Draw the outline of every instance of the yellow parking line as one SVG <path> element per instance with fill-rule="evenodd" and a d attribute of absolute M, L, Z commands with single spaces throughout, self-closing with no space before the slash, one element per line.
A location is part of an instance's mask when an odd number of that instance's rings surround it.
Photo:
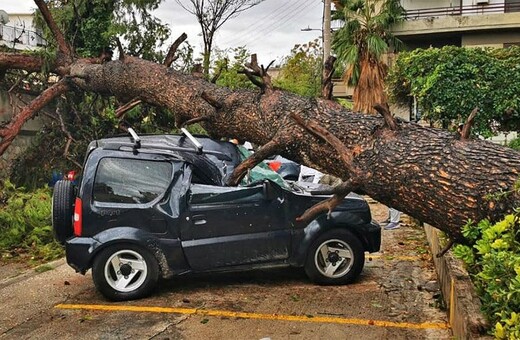
<path fill-rule="evenodd" d="M 94 305 L 72 304 L 58 304 L 54 308 L 63 309 L 75 309 L 88 310 L 126 312 L 170 313 L 180 314 L 238 318 L 286 321 L 324 323 L 347 324 L 386 327 L 406 328 L 415 329 L 450 329 L 448 323 L 434 322 L 416 323 L 398 322 L 375 320 L 348 318 L 313 316 L 300 316 L 277 314 L 264 314 L 258 313 L 236 312 L 220 310 L 211 310 L 188 308 L 155 307 L 141 306 L 115 305 Z"/>

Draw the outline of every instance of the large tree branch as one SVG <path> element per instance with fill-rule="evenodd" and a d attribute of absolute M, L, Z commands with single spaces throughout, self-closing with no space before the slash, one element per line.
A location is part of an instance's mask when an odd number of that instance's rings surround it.
<path fill-rule="evenodd" d="M 51 14 L 44 0 L 34 0 L 40 11 L 42 15 L 44 20 L 51 31 L 55 39 L 58 46 L 59 51 L 72 60 L 73 52 L 61 31 L 58 27 Z"/>
<path fill-rule="evenodd" d="M 58 82 L 44 91 L 28 105 L 22 109 L 22 111 L 16 115 L 14 115 L 10 123 L 4 128 L 0 130 L 0 136 L 2 139 L 0 142 L 0 155 L 2 155 L 18 134 L 27 120 L 33 118 L 35 114 L 55 98 L 69 90 L 69 87 L 66 79 L 63 79 Z"/>
<path fill-rule="evenodd" d="M 0 69 L 5 70 L 9 69 L 13 69 L 24 70 L 28 72 L 37 72 L 41 71 L 44 63 L 43 58 L 25 54 L 19 53 L 10 53 L 0 52 Z"/>

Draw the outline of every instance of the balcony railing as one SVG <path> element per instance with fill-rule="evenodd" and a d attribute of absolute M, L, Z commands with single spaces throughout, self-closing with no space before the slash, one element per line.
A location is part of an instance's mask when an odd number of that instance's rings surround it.
<path fill-rule="evenodd" d="M 520 3 L 512 3 L 490 4 L 485 3 L 481 4 L 465 6 L 444 7 L 407 10 L 406 13 L 406 19 L 409 20 L 429 18 L 447 16 L 461 16 L 476 15 L 500 13 L 520 12 Z"/>
<path fill-rule="evenodd" d="M 5 45 L 10 47 L 17 48 L 16 44 L 23 45 L 29 47 L 36 47 L 43 46 L 47 43 L 38 32 L 32 31 L 27 29 L 23 27 L 16 27 L 4 25 L 0 25 L 0 41 L 3 41 Z"/>

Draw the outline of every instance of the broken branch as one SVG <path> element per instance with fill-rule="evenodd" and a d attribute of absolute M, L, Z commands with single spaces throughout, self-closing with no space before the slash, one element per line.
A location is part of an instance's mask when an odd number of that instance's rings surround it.
<path fill-rule="evenodd" d="M 276 154 L 280 147 L 285 144 L 281 142 L 279 138 L 275 138 L 270 141 L 258 149 L 258 150 L 243 161 L 236 167 L 231 175 L 228 180 L 228 186 L 236 186 L 246 174 L 248 170 L 252 169 L 255 166 L 266 158 L 272 155 Z"/>
<path fill-rule="evenodd" d="M 465 140 L 469 139 L 471 133 L 471 129 L 474 122 L 474 120 L 479 109 L 478 107 L 475 107 L 470 114 L 465 123 L 462 130 L 460 140 Z"/>
<path fill-rule="evenodd" d="M 349 149 L 335 136 L 329 131 L 320 125 L 316 122 L 312 120 L 305 122 L 301 116 L 294 112 L 291 112 L 291 116 L 296 122 L 299 125 L 308 131 L 312 134 L 323 140 L 332 146 L 341 157 L 349 172 L 351 177 L 360 178 L 362 174 L 361 170 L 357 168 L 354 164 L 354 153 Z"/>
<path fill-rule="evenodd" d="M 375 104 L 377 105 L 374 105 L 374 109 L 383 116 L 383 117 L 387 127 L 388 126 L 390 130 L 395 131 L 398 129 L 396 122 L 391 113 L 387 105 L 384 106 L 379 104 Z"/>
<path fill-rule="evenodd" d="M 135 99 L 127 103 L 122 106 L 118 107 L 115 112 L 116 118 L 121 118 L 125 113 L 138 105 L 142 103 L 143 102 L 139 99 Z"/>
<path fill-rule="evenodd" d="M 340 184 L 333 188 L 334 195 L 327 199 L 316 204 L 308 209 L 300 216 L 296 218 L 296 222 L 302 222 L 306 224 L 316 217 L 319 213 L 327 212 L 330 216 L 330 214 L 335 207 L 342 202 L 345 197 L 351 192 L 356 190 L 357 184 L 355 180 L 350 179 Z"/>
<path fill-rule="evenodd" d="M 173 62 L 178 58 L 175 54 L 179 46 L 185 41 L 187 37 L 186 33 L 182 33 L 182 35 L 177 38 L 170 48 L 165 59 L 163 64 L 168 67 L 170 67 Z"/>
<path fill-rule="evenodd" d="M 334 68 L 334 64 L 337 58 L 333 56 L 329 56 L 324 64 L 322 76 L 322 91 L 321 95 L 323 99 L 332 100 L 333 88 L 332 76 L 333 76 L 335 70 Z"/>
<path fill-rule="evenodd" d="M 245 74 L 252 83 L 257 86 L 261 89 L 262 93 L 265 93 L 266 89 L 273 89 L 271 78 L 267 71 L 271 65 L 274 61 L 269 64 L 267 68 L 264 68 L 262 64 L 261 68 L 258 64 L 257 55 L 252 53 L 250 63 L 245 64 L 246 69 L 238 72 L 244 74 Z M 255 77 L 262 78 L 259 80 Z"/>

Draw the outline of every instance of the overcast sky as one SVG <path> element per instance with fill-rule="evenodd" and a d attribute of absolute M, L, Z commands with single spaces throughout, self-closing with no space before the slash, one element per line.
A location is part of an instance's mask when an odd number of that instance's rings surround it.
<path fill-rule="evenodd" d="M 320 27 L 321 29 L 323 4 L 321 0 L 265 0 L 261 3 L 227 22 L 218 32 L 214 44 L 220 48 L 224 48 L 240 46 L 246 46 L 250 52 L 257 53 L 260 63 L 267 64 L 272 60 L 279 60 L 284 56 L 289 55 L 291 50 L 294 45 L 308 42 L 321 36 Z M 188 35 L 188 40 L 199 54 L 202 49 L 202 37 L 198 35 L 201 31 L 195 17 L 180 7 L 175 0 L 164 0 L 155 14 L 168 25 L 172 31 L 171 43 L 184 32 Z M 32 0 L 1 0 L 0 8 L 10 13 L 30 12 L 36 7 Z M 300 29 L 308 27 L 316 30 L 304 32 Z M 190 0 L 182 0 L 186 3 Z"/>

